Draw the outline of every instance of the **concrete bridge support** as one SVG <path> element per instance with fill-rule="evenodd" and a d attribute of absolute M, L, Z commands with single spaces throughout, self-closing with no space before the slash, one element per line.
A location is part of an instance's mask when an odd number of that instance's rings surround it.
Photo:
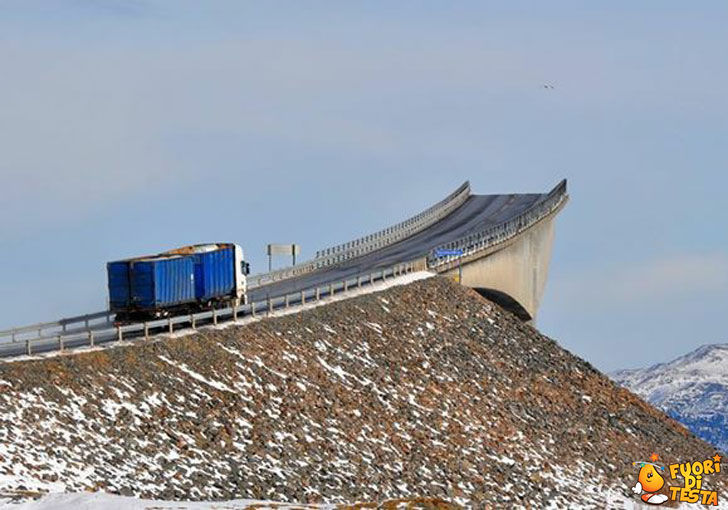
<path fill-rule="evenodd" d="M 544 291 L 551 255 L 554 233 L 554 219 L 558 210 L 549 215 L 513 239 L 489 250 L 463 257 L 460 269 L 457 264 L 450 265 L 441 273 L 456 279 L 462 271 L 462 283 L 474 289 L 486 297 L 514 313 L 526 322 L 535 320 Z"/>

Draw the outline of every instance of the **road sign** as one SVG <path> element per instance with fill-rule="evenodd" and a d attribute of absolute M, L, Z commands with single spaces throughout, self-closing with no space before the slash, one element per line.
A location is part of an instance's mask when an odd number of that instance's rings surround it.
<path fill-rule="evenodd" d="M 267 255 L 300 255 L 300 246 L 296 244 L 267 244 Z"/>
<path fill-rule="evenodd" d="M 269 272 L 272 271 L 272 255 L 292 255 L 292 264 L 295 265 L 296 263 L 296 256 L 300 254 L 300 246 L 296 244 L 267 244 L 267 252 L 269 260 Z"/>
<path fill-rule="evenodd" d="M 461 249 L 438 249 L 436 250 L 435 251 L 435 256 L 439 257 L 450 256 L 462 256 L 463 254 L 463 250 Z"/>

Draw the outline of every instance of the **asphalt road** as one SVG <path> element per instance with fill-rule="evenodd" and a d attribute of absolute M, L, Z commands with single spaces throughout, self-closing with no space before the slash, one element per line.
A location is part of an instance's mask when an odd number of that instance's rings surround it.
<path fill-rule="evenodd" d="M 336 282 L 361 274 L 392 266 L 400 262 L 412 260 L 425 255 L 435 247 L 507 221 L 520 215 L 536 203 L 546 198 L 547 194 L 512 194 L 508 195 L 471 195 L 463 205 L 439 222 L 411 237 L 368 254 L 307 274 L 258 287 L 249 291 L 249 301 L 265 300 L 267 296 L 274 297 L 295 293 L 301 290 Z"/>

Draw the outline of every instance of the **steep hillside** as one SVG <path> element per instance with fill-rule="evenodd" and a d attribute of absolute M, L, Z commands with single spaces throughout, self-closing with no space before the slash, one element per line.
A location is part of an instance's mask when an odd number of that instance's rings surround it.
<path fill-rule="evenodd" d="M 612 374 L 613 379 L 628 388 L 685 425 L 698 436 L 724 450 L 728 450 L 728 343 L 703 346 L 668 363 L 655 365 L 644 369 L 618 371 Z"/>
<path fill-rule="evenodd" d="M 454 501 L 468 507 L 591 508 L 615 507 L 636 481 L 632 463 L 658 451 L 663 462 L 704 458 L 715 451 L 682 427 L 531 328 L 472 291 L 441 278 L 432 278 L 288 316 L 128 347 L 0 365 L 0 486 L 6 489 L 99 490 L 162 499 L 254 499 L 299 502 L 348 502 L 424 496 Z M 723 479 L 705 480 L 705 487 Z"/>

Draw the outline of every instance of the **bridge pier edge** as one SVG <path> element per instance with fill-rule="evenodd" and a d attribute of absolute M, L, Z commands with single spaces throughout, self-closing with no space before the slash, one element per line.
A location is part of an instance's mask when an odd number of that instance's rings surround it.
<path fill-rule="evenodd" d="M 555 229 L 554 221 L 559 210 L 543 219 L 521 234 L 508 244 L 494 251 L 484 253 L 477 257 L 470 257 L 462 261 L 462 284 L 474 289 L 487 298 L 492 300 L 513 312 L 528 324 L 535 325 L 538 311 L 545 289 L 552 252 Z M 440 273 L 454 279 L 458 275 L 459 267 L 453 266 Z M 494 298 L 499 294 L 505 295 L 505 301 Z"/>

